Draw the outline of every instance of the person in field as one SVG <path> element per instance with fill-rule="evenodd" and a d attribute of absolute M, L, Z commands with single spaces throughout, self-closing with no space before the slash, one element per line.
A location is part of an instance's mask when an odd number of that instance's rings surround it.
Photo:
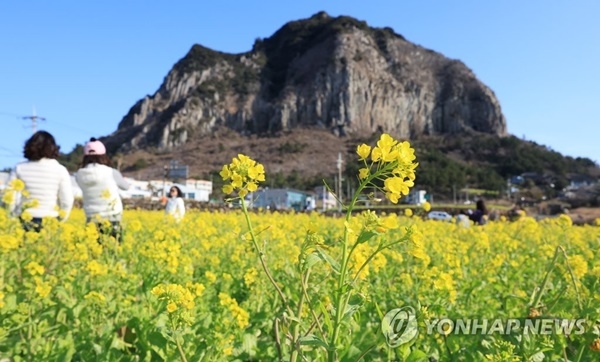
<path fill-rule="evenodd" d="M 17 164 L 10 177 L 11 180 L 20 180 L 23 184 L 23 192 L 16 194 L 11 206 L 11 210 L 14 215 L 18 215 L 26 231 L 41 231 L 43 218 L 57 218 L 61 221 L 67 221 L 74 203 L 74 198 L 70 175 L 66 168 L 57 161 L 60 147 L 56 143 L 55 138 L 49 133 L 45 131 L 37 131 L 25 142 L 23 154 L 27 161 Z"/>
<path fill-rule="evenodd" d="M 178 222 L 182 220 L 186 212 L 183 198 L 183 194 L 180 188 L 176 186 L 172 186 L 169 192 L 169 196 L 166 203 L 165 210 L 166 215 L 173 217 Z"/>
<path fill-rule="evenodd" d="M 463 210 L 461 210 L 456 217 L 456 224 L 461 227 L 467 228 L 471 226 L 470 215 L 469 213 Z"/>
<path fill-rule="evenodd" d="M 112 236 L 119 241 L 121 237 L 121 222 L 123 210 L 122 200 L 119 194 L 119 189 L 126 190 L 130 188 L 130 184 L 125 180 L 120 172 L 112 167 L 110 159 L 106 153 L 106 149 L 103 143 L 95 138 L 91 138 L 84 147 L 84 154 L 82 162 L 79 169 L 76 174 L 76 180 L 82 191 L 83 203 L 83 207 L 87 218 L 86 223 L 94 222 L 102 233 Z"/>
<path fill-rule="evenodd" d="M 485 203 L 483 199 L 479 199 L 476 203 L 476 210 L 468 217 L 477 225 L 483 225 L 487 223 L 488 213 Z"/>

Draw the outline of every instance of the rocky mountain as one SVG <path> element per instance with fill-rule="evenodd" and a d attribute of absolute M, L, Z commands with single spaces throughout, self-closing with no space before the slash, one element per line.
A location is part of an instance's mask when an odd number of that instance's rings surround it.
<path fill-rule="evenodd" d="M 336 136 L 369 137 L 375 133 L 386 132 L 400 138 L 414 138 L 424 135 L 483 133 L 503 136 L 507 134 L 506 122 L 495 94 L 463 63 L 410 42 L 390 28 L 374 28 L 361 21 L 346 16 L 334 17 L 321 12 L 309 18 L 287 23 L 270 37 L 256 40 L 251 50 L 241 54 L 227 54 L 196 45 L 173 67 L 156 93 L 139 100 L 122 120 L 115 132 L 103 139 L 111 151 L 126 154 L 139 151 L 170 152 L 188 148 L 224 128 L 242 135 L 275 135 L 302 128 L 320 129 Z"/>

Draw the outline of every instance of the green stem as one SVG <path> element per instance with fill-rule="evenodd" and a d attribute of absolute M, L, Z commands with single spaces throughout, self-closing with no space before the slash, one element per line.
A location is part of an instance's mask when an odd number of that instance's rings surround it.
<path fill-rule="evenodd" d="M 354 284 L 358 278 L 361 272 L 377 254 L 385 248 L 378 247 L 378 249 L 370 255 L 360 267 L 357 272 L 356 272 L 354 277 L 352 280 L 351 284 Z"/>
<path fill-rule="evenodd" d="M 173 335 L 179 354 L 183 362 L 187 362 L 187 359 L 178 338 L 178 334 L 176 331 L 175 325 L 172 318 L 171 319 L 171 323 Z"/>
<path fill-rule="evenodd" d="M 334 328 L 330 343 L 329 361 L 333 362 L 336 358 L 336 345 L 339 334 L 343 312 L 342 308 L 345 303 L 343 296 L 345 292 L 344 287 L 346 280 L 346 276 L 350 253 L 348 253 L 348 242 L 349 236 L 348 229 L 345 225 L 344 230 L 344 236 L 342 250 L 342 259 L 340 275 L 338 282 L 338 287 L 335 293 L 335 300 L 336 304 Z M 359 185 L 346 211 L 345 224 L 349 222 L 356 202 L 362 190 L 378 173 L 374 173 Z"/>
<path fill-rule="evenodd" d="M 562 246 L 558 246 L 558 247 L 562 252 L 566 260 L 567 267 L 569 271 L 575 290 L 576 294 L 576 298 L 578 303 L 579 311 L 581 312 L 583 308 L 579 293 L 579 289 L 577 285 L 577 282 L 571 267 L 569 263 L 568 258 L 566 251 Z"/>
<path fill-rule="evenodd" d="M 368 257 L 358 270 L 350 284 L 354 284 L 358 278 L 362 269 L 366 267 L 375 256 L 382 251 L 389 248 L 394 245 L 398 244 L 406 240 L 406 236 L 402 238 L 402 239 L 395 242 L 390 243 L 386 245 L 380 245 L 375 252 Z"/>
<path fill-rule="evenodd" d="M 294 327 L 293 332 L 292 342 L 293 346 L 292 352 L 290 358 L 290 362 L 295 362 L 298 358 L 300 347 L 299 341 L 300 331 L 300 324 L 305 296 L 304 293 L 301 293 Z M 304 277 L 301 281 L 302 285 L 304 285 L 308 279 L 310 271 L 309 269 L 304 275 Z"/>
<path fill-rule="evenodd" d="M 576 360 L 576 362 L 580 362 L 581 361 L 584 354 L 584 352 L 587 347 L 586 345 L 583 345 L 580 350 Z"/>
<path fill-rule="evenodd" d="M 285 307 L 287 307 L 287 299 L 282 291 L 274 279 L 266 263 L 263 252 L 260 248 L 256 240 L 255 234 L 253 230 L 252 224 L 250 220 L 248 211 L 245 202 L 244 198 L 242 196 L 241 201 L 242 210 L 244 214 L 251 238 L 253 244 L 255 249 L 258 254 L 261 265 L 269 280 L 276 290 Z"/>
<path fill-rule="evenodd" d="M 372 349 L 376 347 L 376 345 L 371 345 L 369 348 L 362 352 L 356 360 L 355 362 L 360 362 Z"/>
<path fill-rule="evenodd" d="M 318 328 L 324 341 L 325 336 L 324 331 L 317 315 L 313 307 L 312 308 L 312 303 L 310 299 L 310 297 L 307 292 L 307 290 L 308 276 L 306 279 L 306 283 L 302 283 L 302 291 L 305 297 L 315 324 Z M 307 275 L 310 271 L 310 268 L 307 272 Z"/>
<path fill-rule="evenodd" d="M 538 305 L 540 301 L 544 291 L 548 283 L 550 273 L 554 267 L 555 264 L 559 256 L 559 249 L 560 247 L 561 246 L 557 247 L 555 252 L 554 257 L 545 275 L 540 288 L 533 303 L 532 303 L 531 307 L 536 308 L 537 308 Z"/>
<path fill-rule="evenodd" d="M 273 327 L 275 338 L 278 355 L 279 359 L 278 359 L 280 362 L 283 361 L 283 355 L 281 341 L 279 326 L 279 322 L 280 322 L 279 318 L 275 318 L 273 323 Z"/>

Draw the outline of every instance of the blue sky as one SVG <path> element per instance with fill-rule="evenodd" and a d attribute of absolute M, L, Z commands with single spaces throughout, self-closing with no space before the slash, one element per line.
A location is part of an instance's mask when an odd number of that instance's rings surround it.
<path fill-rule="evenodd" d="M 322 9 L 333 16 L 346 15 L 355 17 L 377 27 L 389 26 L 408 40 L 463 62 L 496 93 L 506 118 L 510 133 L 548 146 L 566 155 L 587 157 L 600 162 L 600 150 L 597 146 L 600 127 L 598 107 L 600 103 L 600 24 L 600 1 L 517 0 L 487 1 L 480 0 L 444 1 L 425 0 L 381 1 L 184 1 L 24 1 L 8 0 L 0 2 L 0 125 L 0 168 L 10 167 L 21 160 L 24 141 L 31 135 L 31 123 L 18 117 L 31 115 L 34 105 L 38 115 L 47 118 L 38 126 L 53 133 L 65 153 L 92 136 L 107 135 L 116 130 L 118 123 L 136 101 L 156 91 L 172 66 L 196 43 L 221 51 L 237 53 L 249 50 L 257 37 L 268 37 L 288 21 L 309 17 Z"/>

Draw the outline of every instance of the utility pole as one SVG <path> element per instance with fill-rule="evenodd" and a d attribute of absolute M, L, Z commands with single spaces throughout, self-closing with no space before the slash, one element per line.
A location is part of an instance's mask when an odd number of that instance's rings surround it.
<path fill-rule="evenodd" d="M 26 116 L 21 118 L 24 119 L 31 120 L 32 124 L 32 132 L 33 134 L 36 133 L 37 129 L 37 122 L 38 120 L 43 121 L 47 120 L 43 117 L 37 116 L 36 113 L 35 107 L 33 107 L 33 111 L 31 116 Z"/>
<path fill-rule="evenodd" d="M 340 204 L 339 205 L 339 211 L 341 212 L 343 200 L 342 195 L 343 190 L 342 187 L 342 166 L 343 162 L 341 152 L 338 155 L 337 163 L 338 175 L 337 179 L 338 183 L 338 188 L 337 186 L 338 192 L 338 196 Z"/>
<path fill-rule="evenodd" d="M 453 189 L 453 203 L 456 204 L 457 204 L 456 191 L 456 186 L 454 183 L 452 187 Z"/>
<path fill-rule="evenodd" d="M 326 198 L 328 195 L 328 193 L 326 188 L 323 184 L 322 189 L 322 211 L 325 212 L 326 210 L 326 206 L 325 201 L 326 203 Z"/>
<path fill-rule="evenodd" d="M 165 165 L 163 169 L 163 184 L 162 197 L 165 198 L 166 198 L 166 179 L 169 175 L 169 170 L 168 166 Z"/>

